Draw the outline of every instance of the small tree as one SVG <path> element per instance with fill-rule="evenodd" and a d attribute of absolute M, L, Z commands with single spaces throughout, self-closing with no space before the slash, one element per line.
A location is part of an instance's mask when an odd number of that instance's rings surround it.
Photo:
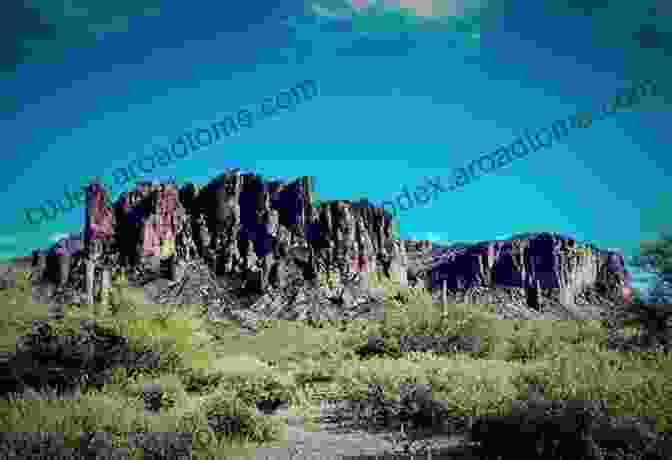
<path fill-rule="evenodd" d="M 635 287 L 631 288 L 631 304 L 634 305 L 641 305 L 645 303 L 645 298 L 642 292 L 639 288 L 633 288 Z"/>
<path fill-rule="evenodd" d="M 663 234 L 659 240 L 651 241 L 645 241 L 640 244 L 640 254 L 634 256 L 630 263 L 643 271 L 654 275 L 651 285 L 651 289 L 648 296 L 648 302 L 652 304 L 667 304 L 672 303 L 672 234 Z"/>
<path fill-rule="evenodd" d="M 400 225 L 399 221 L 397 218 L 393 218 L 392 221 L 392 229 L 391 227 L 393 239 L 399 240 L 401 239 L 400 234 L 401 236 Z"/>
<path fill-rule="evenodd" d="M 644 302 L 640 297 L 637 304 L 633 305 L 634 309 L 638 311 L 640 317 L 650 337 L 654 338 L 661 334 L 665 336 L 669 317 L 672 317 L 672 309 L 670 305 L 672 298 L 672 234 L 663 234 L 660 239 L 653 241 L 645 241 L 640 244 L 640 254 L 632 257 L 631 264 L 651 274 L 655 276 L 651 283 L 652 288 Z"/>
<path fill-rule="evenodd" d="M 312 204 L 313 208 L 318 209 L 322 203 L 322 200 L 319 199 L 317 193 L 313 192 L 314 193 L 311 193 L 312 200 Z"/>
<path fill-rule="evenodd" d="M 308 184 L 309 188 L 309 192 L 311 197 L 311 204 L 313 208 L 318 209 L 322 203 L 322 200 L 319 199 L 319 196 L 315 189 L 316 183 L 316 176 L 310 176 Z"/>

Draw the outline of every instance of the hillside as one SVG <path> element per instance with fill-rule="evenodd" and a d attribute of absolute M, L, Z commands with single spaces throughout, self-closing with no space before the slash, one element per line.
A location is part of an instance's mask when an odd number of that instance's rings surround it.
<path fill-rule="evenodd" d="M 262 452 L 290 459 L 290 444 L 323 458 L 419 449 L 466 460 L 498 454 L 506 458 L 616 458 L 626 452 L 662 460 L 671 455 L 669 391 L 672 362 L 668 330 L 654 337 L 639 318 L 628 314 L 628 276 L 620 254 L 585 247 L 562 235 L 538 232 L 521 238 L 448 246 L 397 239 L 390 216 L 365 202 L 333 201 L 313 208 L 309 177 L 288 184 L 266 183 L 257 176 L 227 172 L 204 188 L 142 185 L 112 204 L 103 188 L 90 186 L 83 241 L 65 240 L 15 265 L 11 280 L 0 289 L 2 344 L 0 367 L 0 421 L 5 429 L 0 438 L 0 458 L 28 458 L 26 447 L 67 457 L 170 458 L 190 451 L 194 459 L 253 458 Z M 31 441 L 19 445 L 17 433 L 53 433 Z"/>

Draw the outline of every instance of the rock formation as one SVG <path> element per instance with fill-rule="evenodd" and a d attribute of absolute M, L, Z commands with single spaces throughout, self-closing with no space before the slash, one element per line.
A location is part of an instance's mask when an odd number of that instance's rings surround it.
<path fill-rule="evenodd" d="M 460 301 L 492 303 L 492 294 L 506 292 L 511 298 L 517 296 L 523 299 L 525 306 L 532 310 L 541 311 L 552 303 L 571 309 L 582 303 L 580 299 L 588 291 L 595 291 L 603 302 L 629 303 L 630 276 L 626 269 L 622 254 L 612 251 L 602 251 L 591 245 L 580 245 L 574 239 L 551 233 L 535 233 L 505 241 L 486 241 L 471 245 L 460 245 L 448 248 L 419 248 L 415 244 L 416 252 L 409 252 L 411 272 L 431 289 L 440 289 L 444 281 L 452 294 L 452 300 L 460 296 Z"/>
<path fill-rule="evenodd" d="M 445 280 L 452 301 L 495 304 L 502 307 L 504 317 L 530 317 L 538 312 L 563 310 L 566 316 L 577 317 L 580 310 L 587 310 L 587 298 L 608 305 L 628 302 L 629 280 L 622 254 L 581 245 L 571 238 L 549 233 L 521 234 L 507 241 L 490 241 L 446 247 L 426 241 L 400 241 L 394 237 L 392 216 L 367 201 L 336 200 L 313 205 L 312 178 L 303 177 L 292 182 L 267 181 L 259 175 L 228 171 L 201 188 L 189 183 L 179 188 L 174 183 L 156 184 L 141 182 L 112 204 L 104 187 L 93 183 L 87 190 L 86 221 L 82 240 L 71 239 L 58 244 L 47 253 L 49 277 L 63 288 L 69 286 L 80 295 L 70 295 L 69 302 L 104 300 L 111 276 L 123 271 L 142 284 L 160 277 L 179 284 L 191 269 L 189 283 L 206 282 L 203 267 L 216 279 L 226 279 L 239 295 L 253 295 L 245 305 L 261 311 L 287 311 L 286 302 L 312 302 L 313 295 L 290 286 L 329 284 L 330 298 L 339 297 L 341 310 L 364 302 L 357 292 L 344 289 L 345 285 L 366 291 L 373 277 L 384 276 L 405 285 L 418 283 L 438 292 Z M 34 255 L 37 274 L 42 273 L 45 254 Z M 211 279 L 211 291 L 222 291 Z"/>
<path fill-rule="evenodd" d="M 299 281 L 317 283 L 320 276 L 328 276 L 335 286 L 353 284 L 365 289 L 372 274 L 390 277 L 405 285 L 407 264 L 404 245 L 392 236 L 392 216 L 366 202 L 335 201 L 322 203 L 317 210 L 312 203 L 310 178 L 305 177 L 290 183 L 268 182 L 258 175 L 231 171 L 223 174 L 201 189 L 189 183 L 179 189 L 175 184 L 152 184 L 143 182 L 111 204 L 106 190 L 98 184 L 92 184 L 87 190 L 86 221 L 81 244 L 62 242 L 50 249 L 45 257 L 56 262 L 46 272 L 46 278 L 60 285 L 60 292 L 69 291 L 69 295 L 61 299 L 62 303 L 92 302 L 106 297 L 110 278 L 121 271 L 130 274 L 129 278 L 141 283 L 163 276 L 177 283 L 183 279 L 188 265 L 196 271 L 203 262 L 216 277 L 239 281 L 239 292 L 268 294 L 274 289 L 286 289 L 290 283 Z M 42 273 L 39 268 L 46 254 L 35 253 L 36 273 Z"/>

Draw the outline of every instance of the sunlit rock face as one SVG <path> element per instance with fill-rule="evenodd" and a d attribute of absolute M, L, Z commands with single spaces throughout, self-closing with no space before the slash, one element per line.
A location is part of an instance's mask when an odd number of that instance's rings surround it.
<path fill-rule="evenodd" d="M 210 245 L 209 249 L 220 273 L 262 270 L 261 286 L 267 286 L 267 275 L 282 265 L 291 254 L 302 254 L 308 271 L 315 276 L 321 272 L 332 272 L 342 277 L 357 273 L 384 273 L 405 282 L 406 264 L 404 247 L 392 234 L 392 219 L 390 215 L 365 201 L 356 202 L 337 200 L 322 203 L 315 208 L 312 195 L 311 178 L 305 177 L 286 184 L 278 181 L 267 181 L 255 174 L 226 173 L 208 184 L 193 201 L 190 215 L 203 215 Z"/>
<path fill-rule="evenodd" d="M 76 250 L 76 261 L 69 258 L 59 265 L 59 280 L 87 279 L 87 292 L 95 294 L 94 284 L 102 279 L 103 272 L 136 267 L 162 274 L 169 265 L 172 278 L 179 279 L 183 266 L 196 259 L 204 260 L 216 275 L 235 275 L 241 277 L 250 291 L 264 292 L 270 287 L 284 288 L 290 279 L 301 278 L 305 281 L 317 279 L 321 273 L 328 273 L 337 284 L 346 279 L 358 278 L 366 286 L 371 274 L 382 274 L 405 285 L 407 273 L 405 247 L 393 231 L 392 216 L 366 201 L 335 200 L 314 205 L 312 178 L 303 177 L 289 183 L 268 180 L 257 174 L 245 174 L 228 170 L 200 189 L 191 183 L 179 188 L 175 183 L 155 184 L 142 181 L 112 204 L 106 190 L 98 184 L 88 186 L 83 242 L 63 241 L 58 254 Z M 78 271 L 77 276 L 69 276 L 69 270 Z"/>
<path fill-rule="evenodd" d="M 596 289 L 607 298 L 625 302 L 629 301 L 630 285 L 630 276 L 625 267 L 623 255 L 617 252 L 600 250 L 591 245 L 580 245 L 574 239 L 551 233 L 535 233 L 504 241 L 487 241 L 469 245 L 461 245 L 454 248 L 438 248 L 432 251 L 437 257 L 425 257 L 425 273 L 429 287 L 436 288 L 442 287 L 444 280 L 449 290 L 466 290 L 476 288 L 517 288 L 525 290 L 528 305 L 533 305 L 539 295 L 553 295 L 561 304 L 574 305 L 575 297 L 587 289 Z M 422 272 L 424 267 L 416 267 L 414 271 Z"/>

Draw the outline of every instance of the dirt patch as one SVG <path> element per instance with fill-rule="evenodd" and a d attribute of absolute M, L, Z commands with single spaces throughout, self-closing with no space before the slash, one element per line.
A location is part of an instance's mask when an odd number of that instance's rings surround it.
<path fill-rule="evenodd" d="M 334 419 L 333 414 L 342 413 L 336 406 L 322 410 L 323 415 L 320 419 L 320 430 L 314 430 L 314 426 L 309 426 L 299 417 L 291 416 L 286 406 L 280 408 L 268 416 L 281 418 L 287 422 L 287 440 L 270 447 L 258 448 L 256 452 L 257 459 L 361 459 L 374 457 L 391 458 L 405 458 L 398 455 L 409 455 L 415 451 L 416 459 L 426 458 L 422 451 L 430 450 L 433 458 L 439 454 L 446 458 L 475 459 L 472 449 L 464 444 L 465 436 L 444 434 L 422 435 L 415 442 L 412 436 L 405 436 L 398 430 L 381 430 L 373 432 L 351 427 L 351 417 L 343 417 L 339 420 Z"/>

